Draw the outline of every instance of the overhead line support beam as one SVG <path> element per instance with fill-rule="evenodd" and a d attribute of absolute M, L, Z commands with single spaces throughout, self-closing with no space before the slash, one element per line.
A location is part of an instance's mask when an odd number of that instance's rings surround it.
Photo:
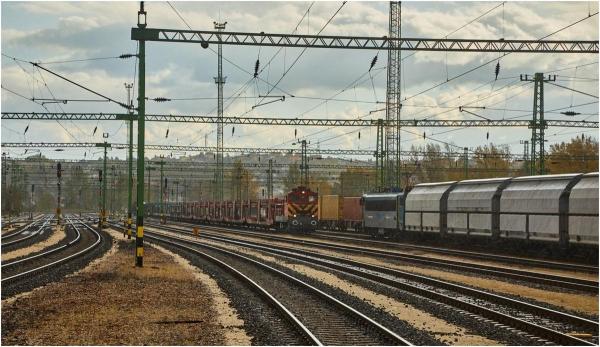
<path fill-rule="evenodd" d="M 293 118 L 247 117 L 222 117 L 222 123 L 230 125 L 270 125 L 293 126 L 337 126 L 360 127 L 370 126 L 378 127 L 378 119 L 342 119 L 308 118 L 301 119 Z M 83 121 L 110 120 L 132 120 L 137 121 L 137 116 L 132 117 L 126 114 L 92 113 L 47 113 L 25 112 L 2 112 L 1 120 L 79 120 Z M 398 124 L 402 127 L 530 127 L 531 120 L 485 120 L 481 119 L 471 120 L 446 120 L 424 119 L 404 119 Z M 145 121 L 156 122 L 171 122 L 215 124 L 220 121 L 219 117 L 212 116 L 146 114 Z M 554 120 L 545 120 L 546 126 L 586 128 L 598 128 L 600 124 L 596 121 Z M 383 120 L 384 125 L 397 126 L 397 120 Z"/>
<path fill-rule="evenodd" d="M 309 35 L 217 31 L 205 31 L 151 28 L 132 28 L 131 33 L 132 40 L 166 42 L 175 42 L 248 46 L 296 47 L 344 49 L 398 50 L 417 51 L 470 52 L 510 52 L 533 53 L 598 53 L 598 41 L 574 40 L 511 40 L 449 39 L 411 38 L 352 36 L 322 35 Z"/>

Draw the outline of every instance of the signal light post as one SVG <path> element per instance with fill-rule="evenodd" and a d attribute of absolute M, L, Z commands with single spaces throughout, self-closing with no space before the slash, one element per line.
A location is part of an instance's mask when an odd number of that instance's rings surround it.
<path fill-rule="evenodd" d="M 61 162 L 57 163 L 57 186 L 58 190 L 57 201 L 56 215 L 57 221 L 57 226 L 61 226 L 61 189 L 62 173 Z"/>
<path fill-rule="evenodd" d="M 102 171 L 104 174 L 104 176 L 107 176 L 107 149 L 112 146 L 105 141 L 104 143 L 96 143 L 96 147 L 104 147 L 104 156 L 103 169 L 100 173 L 100 179 L 102 187 L 102 191 L 101 193 L 102 199 L 102 203 L 100 220 L 99 227 L 104 228 L 106 224 L 106 191 L 107 177 L 102 178 Z M 108 138 L 109 133 L 104 133 L 103 136 L 104 138 Z"/>

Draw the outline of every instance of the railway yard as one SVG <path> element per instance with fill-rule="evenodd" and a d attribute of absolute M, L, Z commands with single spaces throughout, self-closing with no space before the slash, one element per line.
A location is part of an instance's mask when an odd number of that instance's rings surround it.
<path fill-rule="evenodd" d="M 565 1 L 259 1 L 24 1 L 1 1 L 1 129 L 0 346 L 74 345 L 149 346 L 600 346 L 599 231 L 599 2 Z"/>
<path fill-rule="evenodd" d="M 120 223 L 110 223 L 106 229 L 99 230 L 91 225 L 87 217 L 66 216 L 64 230 L 55 229 L 51 215 L 40 215 L 35 220 L 18 223 L 2 232 L 2 344 L 128 344 L 379 345 L 499 345 L 585 345 L 598 343 L 598 266 L 552 262 L 538 259 L 533 265 L 525 258 L 504 258 L 472 252 L 457 252 L 431 247 L 424 249 L 384 240 L 370 240 L 361 235 L 328 231 L 307 235 L 277 233 L 173 222 L 166 224 L 150 219 L 146 225 L 146 263 L 143 269 L 130 264 L 136 238 L 128 239 Z"/>

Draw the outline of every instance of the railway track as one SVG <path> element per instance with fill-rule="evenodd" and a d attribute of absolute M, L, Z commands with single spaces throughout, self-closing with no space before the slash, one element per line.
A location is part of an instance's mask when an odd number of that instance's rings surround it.
<path fill-rule="evenodd" d="M 597 281 L 588 280 L 536 272 L 489 265 L 484 265 L 417 255 L 406 254 L 397 252 L 356 246 L 333 244 L 322 242 L 303 239 L 298 239 L 282 236 L 268 235 L 258 232 L 217 227 L 209 227 L 212 229 L 240 235 L 249 235 L 267 240 L 285 242 L 302 246 L 310 246 L 335 251 L 380 257 L 395 260 L 429 266 L 436 268 L 444 268 L 518 280 L 530 283 L 549 285 L 561 288 L 565 288 L 578 290 L 586 292 L 597 293 L 599 289 L 599 285 Z M 189 231 L 182 228 L 181 231 Z"/>
<path fill-rule="evenodd" d="M 36 222 L 34 221 L 16 228 L 14 231 L 9 232 L 1 237 L 1 240 L 4 241 L 12 238 L 20 234 L 24 231 L 26 230 Z"/>
<path fill-rule="evenodd" d="M 387 241 L 373 240 L 368 234 L 354 234 L 346 232 L 326 231 L 319 231 L 310 235 L 312 236 L 324 239 L 364 243 L 402 250 L 413 250 L 431 252 L 446 255 L 463 257 L 488 261 L 491 260 L 506 263 L 531 266 L 537 266 L 550 269 L 577 271 L 589 273 L 599 273 L 599 266 L 571 263 L 558 262 L 546 260 L 508 256 L 497 254 L 461 250 L 411 244 Z"/>
<path fill-rule="evenodd" d="M 159 244 L 173 246 L 203 257 L 217 264 L 252 286 L 257 293 L 266 298 L 285 315 L 286 319 L 294 324 L 297 331 L 301 332 L 306 343 L 313 345 L 412 345 L 408 341 L 376 321 L 341 301 L 304 281 L 264 263 L 216 246 L 194 243 L 190 244 L 180 239 L 167 235 L 158 234 L 147 230 L 144 237 Z M 213 256 L 199 249 L 217 253 L 218 257 Z M 112 226 L 121 230 L 119 225 Z"/>
<path fill-rule="evenodd" d="M 102 236 L 93 228 L 83 223 L 67 219 L 67 224 L 75 231 L 76 237 L 64 245 L 57 247 L 26 257 L 2 264 L 2 296 L 5 297 L 5 291 L 13 292 L 13 289 L 29 282 L 35 282 L 35 276 L 48 276 L 52 270 L 79 257 L 86 255 L 98 246 L 102 241 Z"/>
<path fill-rule="evenodd" d="M 465 314 L 476 315 L 488 322 L 492 322 L 502 329 L 506 329 L 512 332 L 516 330 L 537 338 L 540 343 L 555 343 L 563 345 L 592 345 L 598 342 L 598 322 L 494 294 L 424 276 L 417 275 L 397 270 L 357 262 L 333 256 L 328 256 L 318 253 L 286 247 L 270 245 L 246 240 L 242 241 L 231 238 L 209 234 L 205 230 L 202 238 L 249 248 L 276 255 L 281 256 L 343 272 L 412 293 L 456 308 Z M 181 232 L 180 228 L 172 228 L 160 226 L 159 228 L 170 231 Z M 591 336 L 590 340 L 584 340 L 574 336 Z M 197 243 L 198 242 L 183 239 L 179 242 Z"/>
<path fill-rule="evenodd" d="M 47 218 L 38 220 L 31 223 L 20 229 L 16 232 L 2 237 L 2 243 L 3 251 L 5 251 L 8 247 L 12 248 L 28 240 L 41 234 L 48 225 L 52 218 L 49 215 Z M 15 237 L 25 233 L 27 231 L 29 231 L 33 229 L 30 233 L 23 237 L 15 238 Z"/>

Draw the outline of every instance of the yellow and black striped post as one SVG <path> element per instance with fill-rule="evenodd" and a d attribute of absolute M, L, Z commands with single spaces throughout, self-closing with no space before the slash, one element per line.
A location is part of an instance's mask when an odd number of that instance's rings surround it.
<path fill-rule="evenodd" d="M 143 241 L 144 228 L 143 225 L 137 225 L 136 244 L 136 266 L 141 267 L 143 266 L 143 258 L 144 254 Z"/>
<path fill-rule="evenodd" d="M 129 215 L 127 222 L 127 233 L 128 239 L 131 239 L 132 233 L 132 222 L 131 215 Z"/>

